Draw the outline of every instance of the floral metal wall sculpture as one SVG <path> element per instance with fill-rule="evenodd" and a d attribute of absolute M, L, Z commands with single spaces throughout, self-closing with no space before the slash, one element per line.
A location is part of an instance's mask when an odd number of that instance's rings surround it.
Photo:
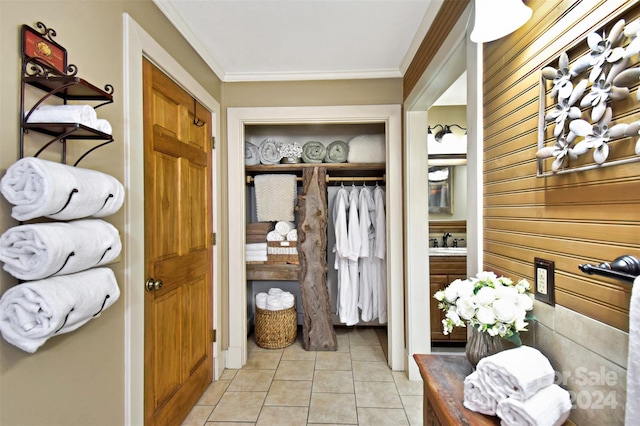
<path fill-rule="evenodd" d="M 569 58 L 566 52 L 561 53 L 558 60 L 558 68 L 547 66 L 542 69 L 540 101 L 542 105 L 537 156 L 538 160 L 538 176 L 595 168 L 604 165 L 612 151 L 611 142 L 624 139 L 635 141 L 635 156 L 621 158 L 608 162 L 607 165 L 616 164 L 640 160 L 640 120 L 629 123 L 611 123 L 614 116 L 611 103 L 629 97 L 631 90 L 640 84 L 640 69 L 638 59 L 640 48 L 640 18 L 628 23 L 621 19 L 613 25 L 608 35 L 594 32 L 587 36 L 588 52 L 570 64 Z M 554 108 L 545 113 L 548 80 L 553 82 L 549 95 L 556 103 Z M 545 147 L 545 129 L 553 125 L 554 144 Z M 592 151 L 593 163 L 588 164 L 583 161 L 572 167 L 570 163 Z M 554 158 L 550 172 L 544 173 L 544 161 L 548 158 Z M 636 97 L 640 102 L 640 90 L 636 89 Z"/>

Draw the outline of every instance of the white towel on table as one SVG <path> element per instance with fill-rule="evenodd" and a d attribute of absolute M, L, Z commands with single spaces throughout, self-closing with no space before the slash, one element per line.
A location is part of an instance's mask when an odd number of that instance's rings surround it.
<path fill-rule="evenodd" d="M 569 392 L 554 384 L 540 390 L 528 399 L 523 401 L 511 398 L 507 398 L 499 402 L 497 409 L 497 414 L 501 420 L 501 425 L 506 426 L 560 426 L 568 419 L 571 409 L 571 400 Z"/>
<path fill-rule="evenodd" d="M 463 406 L 473 411 L 488 415 L 495 415 L 498 403 L 498 402 L 488 394 L 483 384 L 478 377 L 478 372 L 476 371 L 467 376 L 464 381 L 464 395 Z"/>
<path fill-rule="evenodd" d="M 256 294 L 256 307 L 265 310 L 267 309 L 267 300 L 268 294 L 263 292 Z"/>
<path fill-rule="evenodd" d="M 33 353 L 51 337 L 73 331 L 99 315 L 119 298 L 120 291 L 113 272 L 108 268 L 95 268 L 74 274 L 52 277 L 43 280 L 27 282 L 9 288 L 0 299 L 0 332 L 6 341 L 27 352 Z"/>
<path fill-rule="evenodd" d="M 12 164 L 0 181 L 0 191 L 13 206 L 12 217 L 17 220 L 24 221 L 44 216 L 59 220 L 68 220 L 89 217 L 103 217 L 116 213 L 124 202 L 124 187 L 119 181 L 110 175 L 93 170 L 80 168 L 33 157 L 25 157 Z"/>
<path fill-rule="evenodd" d="M 631 296 L 629 312 L 630 321 L 629 326 L 629 343 L 627 369 L 627 385 L 625 423 L 627 426 L 636 425 L 640 416 L 640 276 L 635 278 L 631 292 Z"/>
<path fill-rule="evenodd" d="M 293 229 L 287 233 L 286 238 L 287 241 L 297 241 L 297 229 Z"/>
<path fill-rule="evenodd" d="M 261 175 L 256 175 L 254 179 L 255 184 L 257 221 L 288 221 L 290 222 L 294 220 L 294 209 L 296 201 L 297 191 L 296 176 L 291 174 L 265 174 Z"/>
<path fill-rule="evenodd" d="M 97 115 L 95 109 L 89 105 L 84 105 L 78 104 L 76 105 L 45 105 L 35 109 L 27 119 L 27 123 L 78 123 L 90 127 L 95 128 L 97 119 Z"/>
<path fill-rule="evenodd" d="M 537 349 L 524 345 L 519 347 L 503 351 L 480 360 L 477 366 L 478 375 L 490 395 L 498 401 L 508 397 L 525 401 L 539 390 L 554 383 L 555 372 L 547 358 Z"/>
<path fill-rule="evenodd" d="M 3 269 L 15 277 L 24 280 L 36 280 L 55 275 L 63 275 L 77 272 L 109 263 L 119 255 L 122 247 L 119 232 L 114 226 L 100 219 L 85 219 L 68 222 L 56 222 L 21 225 L 9 229 L 0 236 L 0 261 L 4 262 Z"/>

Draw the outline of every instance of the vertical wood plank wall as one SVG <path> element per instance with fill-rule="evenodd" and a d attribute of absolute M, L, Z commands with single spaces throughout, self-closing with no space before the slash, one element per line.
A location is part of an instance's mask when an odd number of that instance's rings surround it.
<path fill-rule="evenodd" d="M 536 164 L 539 80 L 542 67 L 554 63 L 562 51 L 586 51 L 586 35 L 623 17 L 629 22 L 640 17 L 640 3 L 634 1 L 610 0 L 524 0 L 534 11 L 532 18 L 526 25 L 507 37 L 484 45 L 483 64 L 483 186 L 484 268 L 515 278 L 527 277 L 533 285 L 533 257 L 540 257 L 555 262 L 555 295 L 556 303 L 628 332 L 630 285 L 613 279 L 583 274 L 578 268 L 580 264 L 610 261 L 624 253 L 640 257 L 640 162 L 541 178 L 536 176 Z M 617 116 L 624 115 L 624 122 L 640 120 L 640 102 L 636 100 L 636 86 L 620 111 L 614 109 L 613 126 Z"/>

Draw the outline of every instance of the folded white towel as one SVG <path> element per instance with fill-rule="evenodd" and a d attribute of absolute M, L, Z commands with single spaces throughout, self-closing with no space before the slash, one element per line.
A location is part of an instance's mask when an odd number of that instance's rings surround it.
<path fill-rule="evenodd" d="M 267 244 L 266 242 L 264 243 L 248 243 L 245 245 L 245 249 L 247 253 L 257 251 L 266 253 L 267 249 Z"/>
<path fill-rule="evenodd" d="M 348 152 L 348 162 L 352 163 L 384 163 L 386 158 L 385 147 L 385 137 L 382 133 L 375 135 L 364 135 L 356 136 L 348 142 L 349 149 Z"/>
<path fill-rule="evenodd" d="M 0 191 L 13 206 L 12 217 L 17 220 L 24 221 L 44 216 L 60 220 L 78 219 L 90 216 L 103 217 L 116 213 L 124 202 L 124 187 L 119 181 L 110 175 L 93 170 L 76 167 L 32 157 L 25 157 L 12 164 L 0 181 Z"/>
<path fill-rule="evenodd" d="M 95 109 L 89 105 L 47 105 L 36 108 L 26 120 L 30 123 L 78 123 L 90 127 L 95 128 L 96 124 L 97 116 Z"/>
<path fill-rule="evenodd" d="M 113 272 L 108 268 L 96 268 L 74 274 L 52 277 L 44 280 L 27 282 L 9 288 L 0 299 L 0 332 L 6 341 L 29 353 L 33 353 L 51 337 L 75 330 L 92 319 L 98 317 L 102 311 L 110 307 L 119 297 L 120 291 Z"/>
<path fill-rule="evenodd" d="M 275 230 L 273 231 L 269 231 L 269 232 L 266 237 L 267 241 L 284 241 L 285 239 L 285 237 L 280 234 L 276 231 Z"/>
<path fill-rule="evenodd" d="M 571 409 L 571 401 L 569 392 L 554 384 L 540 390 L 529 398 L 529 399 L 522 401 L 511 398 L 507 398 L 499 402 L 497 409 L 497 414 L 501 420 L 501 425 L 508 426 L 560 426 L 568 419 Z"/>
<path fill-rule="evenodd" d="M 245 256 L 245 261 L 248 262 L 265 262 L 269 259 L 267 253 L 246 253 Z"/>
<path fill-rule="evenodd" d="M 275 223 L 274 229 L 275 231 L 284 237 L 286 237 L 289 232 L 293 229 L 295 229 L 295 226 L 293 222 L 283 221 L 279 221 Z"/>
<path fill-rule="evenodd" d="M 503 351 L 480 360 L 477 366 L 478 375 L 490 395 L 498 401 L 508 397 L 525 400 L 535 394 L 538 390 L 553 384 L 555 373 L 548 359 L 537 349 L 525 345 Z"/>
<path fill-rule="evenodd" d="M 297 229 L 292 229 L 286 236 L 286 240 L 291 241 L 297 241 Z"/>
<path fill-rule="evenodd" d="M 97 119 L 95 123 L 95 124 L 94 128 L 102 132 L 103 133 L 110 135 L 112 134 L 112 127 L 109 121 L 105 119 Z"/>
<path fill-rule="evenodd" d="M 108 263 L 115 259 L 121 252 L 121 242 L 118 230 L 112 225 L 100 219 L 85 219 L 68 222 L 57 222 L 22 225 L 11 228 L 0 236 L 0 261 L 4 262 L 3 269 L 15 277 L 24 280 L 36 280 L 55 275 L 63 275 L 77 272 Z"/>
<path fill-rule="evenodd" d="M 256 294 L 256 306 L 261 309 L 266 310 L 267 308 L 267 300 L 268 294 L 263 292 Z"/>
<path fill-rule="evenodd" d="M 467 376 L 464 381 L 464 396 L 463 405 L 467 408 L 473 411 L 488 415 L 495 415 L 498 403 L 497 401 L 488 394 L 483 384 L 478 377 L 478 372 L 476 371 Z"/>
<path fill-rule="evenodd" d="M 256 175 L 254 179 L 255 185 L 256 203 L 257 221 L 293 221 L 297 194 L 297 190 L 296 175 L 290 174 L 264 174 L 260 175 Z"/>

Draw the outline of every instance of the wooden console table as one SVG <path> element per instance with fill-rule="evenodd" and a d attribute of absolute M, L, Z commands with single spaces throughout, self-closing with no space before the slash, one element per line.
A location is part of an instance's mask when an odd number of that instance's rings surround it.
<path fill-rule="evenodd" d="M 425 354 L 414 354 L 414 358 L 419 368 L 424 384 L 423 411 L 423 422 L 424 426 L 496 425 L 500 425 L 500 419 L 496 416 L 489 416 L 469 410 L 463 406 L 464 392 L 464 379 L 473 371 L 465 355 Z M 571 421 L 567 420 L 563 426 L 574 425 Z"/>

